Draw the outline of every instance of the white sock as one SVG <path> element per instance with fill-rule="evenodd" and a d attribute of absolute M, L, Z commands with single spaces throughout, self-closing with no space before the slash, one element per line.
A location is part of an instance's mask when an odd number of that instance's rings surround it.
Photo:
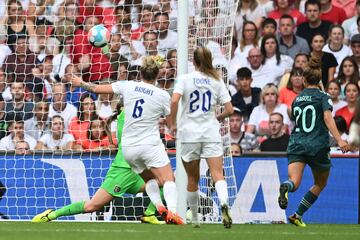
<path fill-rule="evenodd" d="M 176 213 L 177 201 L 177 191 L 175 182 L 171 181 L 168 181 L 164 183 L 163 188 L 164 197 L 167 205 L 167 207 L 171 212 Z"/>
<path fill-rule="evenodd" d="M 193 223 L 197 223 L 199 221 L 198 218 L 198 207 L 199 193 L 198 191 L 192 192 L 187 191 L 187 201 L 192 214 L 192 221 Z"/>
<path fill-rule="evenodd" d="M 227 182 L 224 180 L 220 180 L 215 183 L 215 188 L 218 195 L 219 200 L 221 205 L 226 204 L 228 204 L 228 195 Z"/>
<path fill-rule="evenodd" d="M 147 182 L 145 187 L 147 194 L 149 197 L 152 203 L 158 208 L 158 206 L 163 206 L 163 203 L 161 199 L 160 191 L 159 186 L 156 180 L 154 179 L 152 179 Z"/>

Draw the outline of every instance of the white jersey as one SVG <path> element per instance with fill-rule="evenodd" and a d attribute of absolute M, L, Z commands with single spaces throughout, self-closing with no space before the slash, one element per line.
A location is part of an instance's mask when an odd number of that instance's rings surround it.
<path fill-rule="evenodd" d="M 124 100 L 125 122 L 122 137 L 122 146 L 131 146 L 147 144 L 150 145 L 156 145 L 161 143 L 159 128 L 159 120 L 162 116 L 166 116 L 170 114 L 170 95 L 165 91 L 153 85 L 142 82 L 126 81 L 117 81 L 111 85 L 115 94 L 121 94 Z"/>
<path fill-rule="evenodd" d="M 178 132 L 180 141 L 185 143 L 200 142 L 221 142 L 220 129 L 220 125 L 216 118 L 215 111 L 216 104 L 223 104 L 231 101 L 230 95 L 222 79 L 216 80 L 197 71 L 195 71 L 188 74 L 183 75 L 178 78 L 175 85 L 174 92 L 182 95 L 181 102 L 181 112 L 180 119 L 178 123 Z"/>

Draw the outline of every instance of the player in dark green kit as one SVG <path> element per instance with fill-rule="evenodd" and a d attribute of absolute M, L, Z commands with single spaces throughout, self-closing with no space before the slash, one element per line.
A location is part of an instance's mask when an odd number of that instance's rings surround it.
<path fill-rule="evenodd" d="M 115 197 L 119 197 L 126 193 L 131 194 L 135 194 L 145 191 L 145 184 L 142 178 L 134 172 L 125 160 L 122 152 L 121 143 L 121 139 L 125 118 L 124 112 L 122 112 L 117 116 L 118 122 L 118 129 L 119 145 L 117 154 L 109 170 L 108 171 L 105 179 L 101 186 L 90 201 L 82 201 L 73 203 L 55 211 L 50 209 L 47 210 L 35 216 L 32 220 L 32 222 L 48 222 L 62 216 L 66 216 L 84 213 L 89 213 L 97 211 L 114 199 Z M 165 222 L 158 221 L 154 214 L 155 214 L 156 208 L 151 202 L 145 213 L 145 215 L 142 219 L 143 222 L 155 224 L 162 224 Z"/>
<path fill-rule="evenodd" d="M 349 146 L 347 142 L 342 140 L 335 124 L 332 114 L 332 102 L 329 95 L 319 89 L 318 85 L 321 79 L 321 73 L 319 61 L 316 59 L 311 59 L 308 69 L 305 70 L 304 75 L 306 87 L 303 92 L 296 97 L 292 104 L 292 117 L 295 122 L 294 128 L 291 134 L 287 151 L 288 159 L 288 173 L 289 179 L 281 184 L 279 190 L 280 194 L 278 199 L 279 205 L 282 209 L 286 209 L 288 204 L 288 192 L 294 192 L 299 187 L 306 164 L 310 166 L 314 179 L 314 184 L 304 196 L 301 201 L 296 212 L 288 218 L 291 223 L 300 227 L 305 227 L 306 225 L 302 220 L 303 215 L 314 203 L 326 185 L 330 171 L 331 166 L 329 140 L 329 130 L 334 137 L 342 151 L 345 152 L 349 150 Z"/>

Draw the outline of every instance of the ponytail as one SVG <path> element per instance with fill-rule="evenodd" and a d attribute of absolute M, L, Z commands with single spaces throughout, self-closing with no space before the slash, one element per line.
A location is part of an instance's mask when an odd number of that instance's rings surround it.
<path fill-rule="evenodd" d="M 194 62 L 199 71 L 210 77 L 211 77 L 216 80 L 220 80 L 220 75 L 218 71 L 213 67 L 212 62 L 212 55 L 209 49 L 204 47 L 200 47 L 196 49 L 194 53 Z"/>

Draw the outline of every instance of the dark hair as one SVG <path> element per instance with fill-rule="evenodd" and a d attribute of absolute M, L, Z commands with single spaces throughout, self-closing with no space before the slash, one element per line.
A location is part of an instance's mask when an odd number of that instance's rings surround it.
<path fill-rule="evenodd" d="M 266 27 L 265 26 L 270 24 L 274 26 L 276 30 L 277 28 L 277 22 L 272 18 L 265 18 L 261 25 L 262 28 Z"/>
<path fill-rule="evenodd" d="M 287 84 L 286 88 L 290 90 L 293 90 L 293 85 L 291 81 L 291 78 L 295 75 L 299 76 L 297 75 L 303 76 L 304 72 L 302 68 L 296 68 L 298 67 L 294 68 L 291 70 L 289 80 Z"/>
<path fill-rule="evenodd" d="M 294 66 L 295 68 L 295 61 L 297 57 L 302 56 L 306 57 L 309 63 L 310 59 L 310 56 L 308 54 L 304 53 L 297 53 L 294 58 L 293 68 Z"/>
<path fill-rule="evenodd" d="M 93 139 L 92 130 L 91 131 L 92 126 L 95 122 L 96 121 L 100 121 L 101 125 L 104 127 L 104 131 L 103 132 L 101 137 L 100 135 L 100 139 L 102 139 L 102 138 L 107 136 L 107 133 L 105 129 L 106 128 L 105 125 L 106 123 L 99 117 L 97 118 L 92 120 L 89 125 L 87 133 L 87 138 L 90 140 L 99 140 L 97 139 Z"/>
<path fill-rule="evenodd" d="M 359 94 L 360 92 L 359 86 L 355 83 L 351 82 L 350 82 L 346 84 L 344 88 L 344 93 L 346 93 L 346 91 L 348 87 L 348 86 L 352 85 L 356 86 L 356 88 Z"/>
<path fill-rule="evenodd" d="M 169 21 L 169 14 L 166 12 L 158 11 L 160 12 L 157 12 L 154 16 L 155 19 L 160 16 L 166 16 Z"/>
<path fill-rule="evenodd" d="M 293 24 L 295 24 L 295 20 L 294 19 L 291 15 L 287 14 L 285 14 L 281 16 L 279 22 L 283 19 L 290 19 Z"/>
<path fill-rule="evenodd" d="M 265 64 L 267 56 L 266 55 L 265 44 L 268 39 L 274 39 L 276 45 L 276 49 L 275 53 L 276 57 L 276 61 L 277 65 L 279 65 L 281 61 L 280 53 L 279 44 L 275 36 L 273 35 L 267 35 L 263 37 L 261 44 L 260 50 L 263 56 L 263 59 L 262 64 Z"/>
<path fill-rule="evenodd" d="M 123 102 L 121 101 L 120 100 L 117 104 L 115 109 L 113 113 L 106 121 L 105 128 L 104 128 L 106 133 L 109 138 L 110 143 L 113 144 L 114 144 L 112 137 L 111 130 L 111 124 L 116 118 L 117 120 L 118 115 L 122 112 L 121 108 L 123 107 Z M 120 144 L 121 140 L 120 141 L 121 137 L 122 136 L 118 136 L 119 142 L 118 140 L 118 144 Z"/>
<path fill-rule="evenodd" d="M 341 88 L 341 84 L 337 81 L 333 81 L 335 80 L 331 81 L 328 81 L 325 87 L 325 89 L 327 92 L 330 86 L 330 84 L 334 83 L 335 84 L 338 86 L 340 92 Z"/>
<path fill-rule="evenodd" d="M 145 41 L 146 36 L 150 34 L 154 34 L 157 38 L 158 37 L 158 33 L 152 30 L 148 30 L 150 31 L 145 31 L 147 32 L 143 33 L 143 38 Z"/>
<path fill-rule="evenodd" d="M 250 69 L 246 67 L 241 67 L 243 68 L 239 68 L 237 71 L 236 76 L 237 74 L 237 79 L 241 79 L 248 78 L 246 79 L 252 78 L 252 73 Z"/>
<path fill-rule="evenodd" d="M 245 21 L 243 24 L 242 33 L 242 37 L 240 41 L 240 50 L 243 51 L 245 46 L 245 39 L 244 35 L 245 31 L 245 26 L 248 25 L 252 25 L 255 29 L 255 39 L 252 44 L 253 44 L 254 47 L 257 47 L 258 45 L 258 29 L 255 23 L 251 21 Z"/>
<path fill-rule="evenodd" d="M 308 85 L 318 85 L 322 78 L 321 67 L 321 61 L 320 59 L 315 57 L 311 57 L 310 59 L 308 68 L 304 71 L 304 78 Z"/>
<path fill-rule="evenodd" d="M 307 9 L 309 4 L 310 5 L 317 5 L 319 9 L 320 12 L 321 6 L 321 5 L 319 1 L 317 0 L 307 0 L 305 4 L 305 12 Z"/>
<path fill-rule="evenodd" d="M 354 72 L 349 82 L 351 82 L 357 84 L 358 81 L 360 80 L 359 75 L 359 71 L 357 63 L 355 59 L 351 56 L 346 56 L 342 61 L 340 65 L 338 75 L 336 79 L 340 84 L 344 83 L 346 81 L 345 79 L 345 75 L 343 69 L 343 68 L 345 61 L 349 61 L 353 64 L 354 70 Z"/>
<path fill-rule="evenodd" d="M 84 121 L 83 103 L 85 98 L 91 98 L 93 101 L 93 103 L 94 109 L 92 113 L 91 111 L 90 122 L 95 119 L 99 118 L 99 117 L 96 112 L 95 100 L 91 94 L 89 93 L 85 93 L 83 94 L 82 94 L 79 100 L 78 112 L 77 113 L 78 121 L 80 122 Z"/>
<path fill-rule="evenodd" d="M 330 37 L 330 33 L 331 33 L 333 29 L 338 28 L 340 28 L 342 32 L 343 36 L 345 33 L 344 29 L 341 25 L 337 24 L 333 24 L 329 27 L 328 34 Z"/>
<path fill-rule="evenodd" d="M 334 119 L 336 126 L 339 132 L 343 133 L 347 131 L 347 127 L 346 120 L 341 116 L 335 116 Z"/>

